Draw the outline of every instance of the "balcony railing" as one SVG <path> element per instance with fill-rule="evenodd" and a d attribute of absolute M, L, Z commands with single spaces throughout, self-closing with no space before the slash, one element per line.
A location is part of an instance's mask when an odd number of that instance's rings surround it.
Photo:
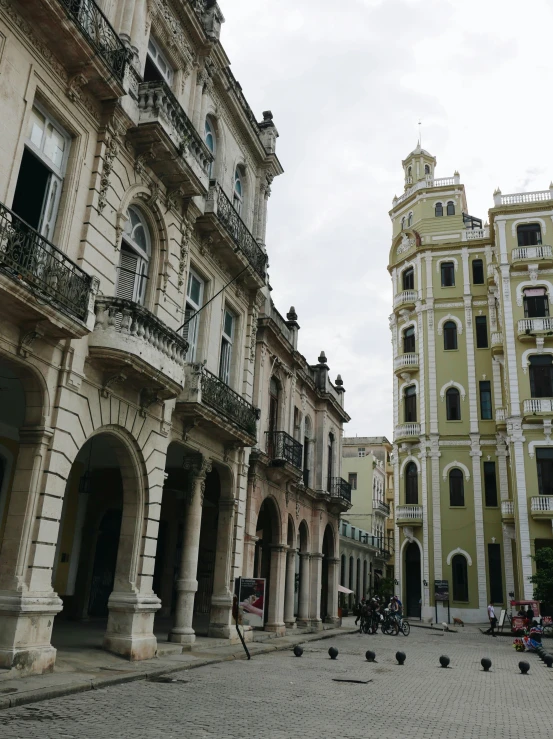
<path fill-rule="evenodd" d="M 351 504 L 351 484 L 339 477 L 329 479 L 329 490 L 330 494 L 334 497 L 340 497 L 346 500 Z"/>
<path fill-rule="evenodd" d="M 510 517 L 514 516 L 514 501 L 501 501 L 501 513 L 503 517 Z"/>
<path fill-rule="evenodd" d="M 550 190 L 510 194 L 504 195 L 498 190 L 494 195 L 494 202 L 495 206 L 525 204 L 527 203 L 542 202 L 553 200 L 553 193 L 551 188 Z"/>
<path fill-rule="evenodd" d="M 15 281 L 24 285 L 43 301 L 50 302 L 61 310 L 82 321 L 86 320 L 91 295 L 93 278 L 85 272 L 56 247 L 4 205 L 0 203 L 0 271 L 9 276 Z"/>
<path fill-rule="evenodd" d="M 401 505 L 396 507 L 396 520 L 422 520 L 423 514 L 423 510 L 422 506 L 418 505 Z"/>
<path fill-rule="evenodd" d="M 241 251 L 258 274 L 264 278 L 266 269 L 267 257 L 254 238 L 221 187 L 215 180 L 210 180 L 210 199 L 215 199 L 218 219 L 240 251 Z"/>
<path fill-rule="evenodd" d="M 65 9 L 67 14 L 76 24 L 90 43 L 105 62 L 115 77 L 122 81 L 125 74 L 125 66 L 133 55 L 124 45 L 104 14 L 93 0 L 58 0 Z"/>
<path fill-rule="evenodd" d="M 549 413 L 553 412 L 553 398 L 531 398 L 523 401 L 523 414 L 526 415 L 538 413 Z"/>
<path fill-rule="evenodd" d="M 393 206 L 396 206 L 407 199 L 412 195 L 419 190 L 424 189 L 455 185 L 460 183 L 460 178 L 458 174 L 453 177 L 447 178 L 433 179 L 429 174 L 425 179 L 418 182 L 404 192 L 400 197 L 393 200 Z M 408 181 L 406 184 L 410 184 Z"/>
<path fill-rule="evenodd" d="M 412 422 L 401 424 L 395 427 L 395 438 L 410 437 L 415 437 L 420 435 L 420 423 Z"/>
<path fill-rule="evenodd" d="M 497 345 L 502 345 L 503 343 L 503 336 L 502 332 L 493 332 L 491 335 L 491 342 L 492 346 Z"/>
<path fill-rule="evenodd" d="M 462 241 L 468 241 L 479 240 L 489 238 L 489 228 L 468 228 L 462 232 Z"/>
<path fill-rule="evenodd" d="M 381 513 L 386 516 L 389 516 L 390 512 L 390 506 L 382 501 L 378 500 L 373 500 L 373 510 L 377 511 Z"/>
<path fill-rule="evenodd" d="M 531 512 L 539 514 L 551 514 L 551 517 L 553 517 L 553 496 L 541 495 L 539 496 L 531 497 Z"/>
<path fill-rule="evenodd" d="M 553 259 L 553 251 L 551 246 L 545 245 L 535 245 L 537 246 L 519 247 L 512 250 L 512 261 L 522 260 L 545 259 Z"/>
<path fill-rule="evenodd" d="M 496 408 L 495 418 L 496 422 L 496 423 L 505 422 L 507 417 L 507 410 L 504 408 L 499 407 L 501 408 Z"/>
<path fill-rule="evenodd" d="M 404 304 L 413 303 L 417 302 L 418 296 L 417 291 L 413 290 L 404 290 L 394 297 L 394 308 Z"/>
<path fill-rule="evenodd" d="M 210 164 L 213 160 L 213 156 L 191 122 L 181 105 L 168 86 L 163 80 L 145 82 L 139 83 L 138 98 L 138 105 L 140 113 L 141 122 L 148 122 L 152 119 L 161 117 L 169 127 L 177 147 L 182 153 L 189 152 L 199 165 L 205 176 L 208 174 Z"/>
<path fill-rule="evenodd" d="M 284 431 L 275 431 L 273 432 L 266 432 L 267 442 L 267 450 L 271 461 L 283 461 L 289 463 L 302 470 L 303 445 Z"/>
<path fill-rule="evenodd" d="M 405 353 L 407 354 L 398 355 L 394 360 L 394 370 L 398 370 L 403 368 L 412 367 L 418 367 L 419 363 L 419 357 L 418 353 Z"/>
<path fill-rule="evenodd" d="M 547 317 L 541 318 L 526 318 L 518 321 L 518 335 L 522 334 L 536 332 L 553 332 L 553 318 Z"/>
<path fill-rule="evenodd" d="M 495 279 L 495 264 L 491 263 L 487 265 L 487 275 L 488 279 Z"/>
<path fill-rule="evenodd" d="M 214 374 L 204 368 L 201 377 L 201 393 L 202 402 L 221 414 L 251 435 L 256 437 L 256 422 L 259 416 L 259 411 Z"/>

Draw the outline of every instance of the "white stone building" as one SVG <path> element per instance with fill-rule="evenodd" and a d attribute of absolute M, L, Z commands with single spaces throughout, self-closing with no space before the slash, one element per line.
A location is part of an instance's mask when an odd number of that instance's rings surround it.
<path fill-rule="evenodd" d="M 258 123 L 234 77 L 219 38 L 222 15 L 217 3 L 132 0 L 75 3 L 68 0 L 0 1 L 0 98 L 2 103 L 0 189 L 0 666 L 23 673 L 49 671 L 55 664 L 56 631 L 70 618 L 77 639 L 82 618 L 106 618 L 103 647 L 133 660 L 154 657 L 160 637 L 189 649 L 197 633 L 230 637 L 233 580 L 252 568 L 244 555 L 249 453 L 261 433 L 253 400 L 257 317 L 266 305 L 265 223 L 270 184 L 283 171 L 274 150 L 278 134 L 269 111 Z M 336 423 L 347 419 L 339 410 Z"/>

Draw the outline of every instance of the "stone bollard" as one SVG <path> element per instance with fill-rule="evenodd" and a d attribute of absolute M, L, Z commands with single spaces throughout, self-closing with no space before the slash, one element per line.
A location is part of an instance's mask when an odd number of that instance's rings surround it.
<path fill-rule="evenodd" d="M 375 662 L 375 659 L 376 655 L 374 651 L 368 650 L 365 654 L 366 660 L 370 662 Z"/>
<path fill-rule="evenodd" d="M 530 664 L 528 662 L 524 661 L 520 661 L 518 664 L 521 674 L 526 675 L 528 674 L 530 668 Z"/>
<path fill-rule="evenodd" d="M 440 664 L 442 668 L 446 668 L 449 666 L 450 662 L 450 658 L 446 655 L 442 655 L 439 659 Z"/>
<path fill-rule="evenodd" d="M 482 658 L 481 663 L 482 666 L 484 671 L 488 672 L 490 669 L 492 665 L 492 663 L 491 659 L 487 658 Z"/>
<path fill-rule="evenodd" d="M 303 649 L 300 645 L 296 645 L 293 650 L 294 655 L 297 657 L 301 657 L 303 653 Z"/>
<path fill-rule="evenodd" d="M 400 666 L 403 666 L 406 659 L 406 656 L 404 652 L 398 651 L 395 656 L 397 661 Z"/>
<path fill-rule="evenodd" d="M 334 660 L 336 659 L 339 653 L 337 649 L 334 647 L 330 647 L 328 651 L 329 656 Z"/>
<path fill-rule="evenodd" d="M 548 668 L 549 668 L 553 667 L 553 656 L 549 654 L 546 654 L 545 658 L 544 656 L 544 662 Z"/>

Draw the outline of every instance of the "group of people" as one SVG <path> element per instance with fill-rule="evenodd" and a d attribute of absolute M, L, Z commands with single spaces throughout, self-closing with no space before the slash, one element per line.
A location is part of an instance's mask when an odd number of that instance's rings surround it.
<path fill-rule="evenodd" d="M 384 601 L 378 596 L 374 596 L 368 599 L 363 598 L 355 604 L 353 611 L 356 618 L 355 625 L 360 625 L 360 631 L 363 632 L 366 624 L 373 624 L 373 630 L 374 632 L 383 615 L 385 599 Z M 400 620 L 403 614 L 403 610 L 402 603 L 398 596 L 393 595 L 390 599 L 387 608 L 391 616 Z"/>

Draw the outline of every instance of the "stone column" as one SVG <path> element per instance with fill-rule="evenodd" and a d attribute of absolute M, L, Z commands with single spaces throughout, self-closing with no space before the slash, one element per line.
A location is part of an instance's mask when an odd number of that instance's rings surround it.
<path fill-rule="evenodd" d="M 231 634 L 231 618 L 233 595 L 231 576 L 231 572 L 233 549 L 233 538 L 235 513 L 237 501 L 233 498 L 219 500 L 219 513 L 214 577 L 213 594 L 211 601 L 210 621 L 208 634 L 212 637 L 229 638 Z"/>
<path fill-rule="evenodd" d="M 203 131 L 203 127 L 200 129 L 201 111 L 203 96 L 203 89 L 208 77 L 207 72 L 203 69 L 198 69 L 196 76 L 196 84 L 194 98 L 194 105 L 192 115 L 192 121 L 196 129 Z"/>
<path fill-rule="evenodd" d="M 280 636 L 285 635 L 284 610 L 284 596 L 286 568 L 286 555 L 287 547 L 279 544 L 272 544 L 271 549 L 270 576 L 270 585 L 268 615 L 264 630 L 276 632 Z"/>
<path fill-rule="evenodd" d="M 328 593 L 327 610 L 328 614 L 326 620 L 327 623 L 331 623 L 335 625 L 339 625 L 338 608 L 338 584 L 339 578 L 340 558 L 330 558 L 327 560 L 328 564 Z M 361 598 L 361 594 L 358 595 L 359 599 Z M 362 562 L 360 566 L 362 567 Z"/>
<path fill-rule="evenodd" d="M 191 647 L 195 640 L 195 634 L 192 626 L 194 599 L 198 587 L 197 574 L 203 499 L 206 475 L 211 469 L 211 461 L 198 454 L 185 459 L 184 465 L 191 477 L 187 515 L 184 526 L 182 556 L 181 560 L 179 578 L 176 583 L 177 595 L 174 625 L 169 636 L 170 641 L 182 644 Z"/>
<path fill-rule="evenodd" d="M 297 552 L 295 548 L 289 548 L 286 554 L 286 574 L 285 595 L 284 618 L 287 629 L 291 629 L 296 628 L 296 620 L 294 614 L 295 586 L 295 576 L 296 554 Z"/>
<path fill-rule="evenodd" d="M 322 564 L 323 554 L 319 552 L 311 554 L 310 562 L 311 568 L 310 607 L 310 620 L 311 626 L 317 630 L 322 630 L 322 621 L 320 617 L 321 584 L 322 576 Z"/>
<path fill-rule="evenodd" d="M 299 598 L 299 610 L 297 624 L 304 627 L 309 626 L 310 584 L 310 554 L 305 552 L 300 552 L 300 575 Z"/>

